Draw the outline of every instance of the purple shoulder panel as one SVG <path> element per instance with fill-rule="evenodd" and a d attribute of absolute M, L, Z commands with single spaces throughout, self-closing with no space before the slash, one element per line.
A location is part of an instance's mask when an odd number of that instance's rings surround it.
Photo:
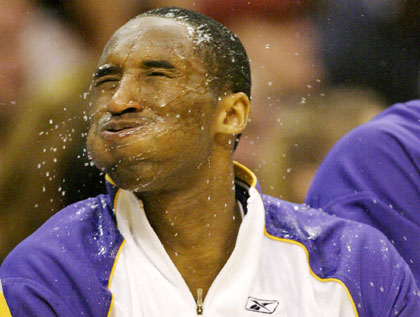
<path fill-rule="evenodd" d="M 73 316 L 83 314 L 89 316 L 106 316 L 113 297 L 108 289 L 108 280 L 119 248 L 123 240 L 121 235 L 116 228 L 111 198 L 107 195 L 99 196 L 82 201 L 69 206 L 56 214 L 34 233 L 15 248 L 2 264 L 0 272 L 4 294 L 13 315 L 25 315 L 21 309 L 25 308 L 29 315 L 49 316 L 45 310 L 61 312 L 59 316 Z"/>
<path fill-rule="evenodd" d="M 269 234 L 281 238 L 297 241 L 305 246 L 309 255 L 309 263 L 313 272 L 322 279 L 333 278 L 337 279 L 344 283 L 348 289 L 360 316 L 392 316 L 400 314 L 404 316 L 413 316 L 420 313 L 420 295 L 411 272 L 407 265 L 384 235 L 375 229 L 363 224 L 343 219 L 329 215 L 319 209 L 314 209 L 307 206 L 287 202 L 268 196 L 263 196 L 266 213 L 266 229 Z"/>

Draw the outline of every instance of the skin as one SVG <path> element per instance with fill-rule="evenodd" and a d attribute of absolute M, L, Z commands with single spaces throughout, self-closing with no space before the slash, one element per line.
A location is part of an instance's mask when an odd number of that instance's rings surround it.
<path fill-rule="evenodd" d="M 155 17 L 143 17 L 129 22 L 114 34 L 108 43 L 99 61 L 93 91 L 93 106 L 88 142 L 88 149 L 96 165 L 108 173 L 119 187 L 132 191 L 143 201 L 148 220 L 195 298 L 199 287 L 205 296 L 211 284 L 233 251 L 240 223 L 240 217 L 235 201 L 232 153 L 234 135 L 242 132 L 247 123 L 250 103 L 245 94 L 226 91 L 219 95 L 210 89 L 204 63 L 194 47 L 193 35 L 195 30 L 192 26 L 169 18 Z"/>

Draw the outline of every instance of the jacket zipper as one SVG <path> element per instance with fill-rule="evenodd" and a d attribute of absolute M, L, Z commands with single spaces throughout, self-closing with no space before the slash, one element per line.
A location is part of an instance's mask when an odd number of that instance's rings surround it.
<path fill-rule="evenodd" d="M 197 291 L 197 307 L 196 312 L 197 310 L 197 315 L 202 315 L 203 313 L 203 303 L 202 298 L 203 290 L 202 288 L 198 288 Z"/>

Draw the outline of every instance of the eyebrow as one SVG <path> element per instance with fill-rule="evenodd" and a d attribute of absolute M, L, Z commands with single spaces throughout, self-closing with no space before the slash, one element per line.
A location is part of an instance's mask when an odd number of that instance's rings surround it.
<path fill-rule="evenodd" d="M 113 74 L 117 74 L 121 71 L 120 67 L 115 66 L 108 64 L 104 64 L 106 65 L 101 65 L 97 70 L 94 75 L 94 79 L 95 79 L 109 75 Z"/>
<path fill-rule="evenodd" d="M 175 67 L 174 65 L 169 62 L 165 60 L 144 60 L 141 65 L 144 67 L 153 68 L 159 68 L 170 69 L 174 69 Z"/>

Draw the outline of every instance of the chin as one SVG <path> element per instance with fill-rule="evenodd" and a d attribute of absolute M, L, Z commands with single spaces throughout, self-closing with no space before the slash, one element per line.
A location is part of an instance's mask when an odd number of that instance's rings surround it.
<path fill-rule="evenodd" d="M 191 171 L 191 167 L 199 165 L 199 161 L 203 161 L 207 158 L 206 151 L 200 151 L 203 155 L 200 157 L 193 155 L 191 150 L 194 146 L 186 146 L 180 147 L 172 143 L 165 140 L 159 140 L 159 142 L 137 142 L 127 146 L 117 148 L 108 145 L 100 139 L 96 138 L 88 139 L 88 150 L 94 162 L 98 168 L 107 173 L 119 188 L 139 193 L 150 191 L 169 190 L 177 188 L 187 179 L 186 175 Z"/>
<path fill-rule="evenodd" d="M 157 190 L 162 189 L 167 178 L 168 170 L 163 162 L 140 161 L 142 162 L 121 162 L 118 164 L 105 167 L 105 171 L 111 178 L 119 188 L 139 193 L 142 192 Z"/>

